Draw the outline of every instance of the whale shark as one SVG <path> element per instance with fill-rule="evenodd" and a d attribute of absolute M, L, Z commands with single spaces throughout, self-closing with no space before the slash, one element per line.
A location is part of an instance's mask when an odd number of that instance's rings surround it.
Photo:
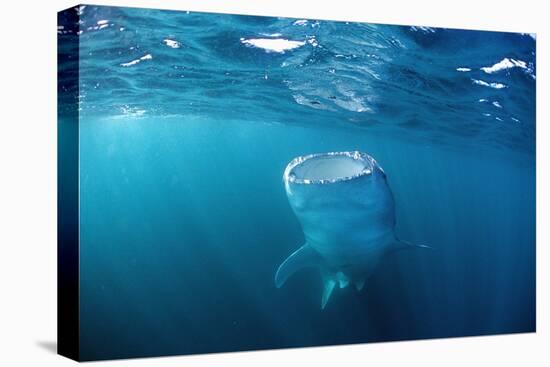
<path fill-rule="evenodd" d="M 323 283 L 323 290 L 320 309 L 324 309 L 335 288 L 345 288 L 352 284 L 359 293 L 364 287 L 366 281 L 385 254 L 404 249 L 421 248 L 431 248 L 425 245 L 415 245 L 399 239 L 395 233 L 395 209 L 394 198 L 384 171 L 374 158 L 365 153 L 357 151 L 345 151 L 314 154 L 297 157 L 288 164 L 282 176 L 287 196 L 291 207 L 301 225 L 306 242 L 288 257 L 278 268 L 275 275 L 275 287 L 280 288 L 289 277 L 301 269 L 314 267 L 319 269 Z"/>

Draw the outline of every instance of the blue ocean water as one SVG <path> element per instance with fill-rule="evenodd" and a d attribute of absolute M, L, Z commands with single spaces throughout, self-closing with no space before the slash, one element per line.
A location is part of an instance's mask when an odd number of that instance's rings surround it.
<path fill-rule="evenodd" d="M 268 17 L 259 17 L 110 7 L 80 6 L 80 23 L 58 26 L 59 37 L 79 34 L 79 51 L 80 185 L 80 330 L 82 359 L 98 359 L 311 346 L 535 331 L 535 35 Z M 320 307 L 322 283 L 317 270 L 297 272 L 282 289 L 275 288 L 273 278 L 278 265 L 304 242 L 302 230 L 288 203 L 282 181 L 283 169 L 294 157 L 310 153 L 352 150 L 368 152 L 383 166 L 396 201 L 397 234 L 408 242 L 429 244 L 434 251 L 405 251 L 385 257 L 360 293 L 353 288 L 337 289 L 324 311 Z"/>

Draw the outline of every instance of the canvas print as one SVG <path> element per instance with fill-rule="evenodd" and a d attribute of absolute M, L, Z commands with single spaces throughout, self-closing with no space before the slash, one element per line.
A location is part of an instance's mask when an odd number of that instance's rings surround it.
<path fill-rule="evenodd" d="M 534 34 L 345 22 L 338 21 L 80 5 L 58 13 L 58 154 L 59 188 L 58 297 L 59 353 L 77 361 L 302 347 L 528 332 L 535 332 L 535 134 L 536 38 Z"/>

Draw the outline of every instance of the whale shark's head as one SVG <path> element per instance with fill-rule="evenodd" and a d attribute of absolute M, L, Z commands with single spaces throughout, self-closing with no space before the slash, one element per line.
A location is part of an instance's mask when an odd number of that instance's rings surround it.
<path fill-rule="evenodd" d="M 363 200 L 371 200 L 379 196 L 379 190 L 387 191 L 387 186 L 385 174 L 374 158 L 367 154 L 357 151 L 346 151 L 312 154 L 294 158 L 287 166 L 283 175 L 284 185 L 291 204 L 295 211 L 304 205 L 315 206 L 318 201 L 324 206 L 331 204 L 337 206 L 338 203 L 353 203 L 359 195 Z"/>
<path fill-rule="evenodd" d="M 370 155 L 357 151 L 346 151 L 306 155 L 293 159 L 288 165 L 283 176 L 286 191 L 290 205 L 301 225 L 307 241 L 331 262 L 341 264 L 350 258 L 354 259 L 359 255 L 352 251 L 341 251 L 345 247 L 352 247 L 361 252 L 364 247 L 355 246 L 356 243 L 366 244 L 381 236 L 393 235 L 394 217 L 394 208 L 393 197 L 384 173 L 378 164 Z"/>

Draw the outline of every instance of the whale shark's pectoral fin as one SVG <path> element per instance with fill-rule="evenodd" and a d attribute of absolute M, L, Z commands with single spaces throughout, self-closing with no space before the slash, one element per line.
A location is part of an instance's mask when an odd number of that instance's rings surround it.
<path fill-rule="evenodd" d="M 392 250 L 395 251 L 405 250 L 412 249 L 433 249 L 433 248 L 427 245 L 419 244 L 413 244 L 409 242 L 398 239 L 395 240 Z"/>
<path fill-rule="evenodd" d="M 289 277 L 302 268 L 313 267 L 320 265 L 321 259 L 318 253 L 306 243 L 287 258 L 279 267 L 275 275 L 275 284 L 277 288 L 280 288 L 286 281 Z"/>
<path fill-rule="evenodd" d="M 324 309 L 336 285 L 336 280 L 332 278 L 326 278 L 324 282 L 324 288 L 322 296 L 321 307 L 321 309 Z"/>

